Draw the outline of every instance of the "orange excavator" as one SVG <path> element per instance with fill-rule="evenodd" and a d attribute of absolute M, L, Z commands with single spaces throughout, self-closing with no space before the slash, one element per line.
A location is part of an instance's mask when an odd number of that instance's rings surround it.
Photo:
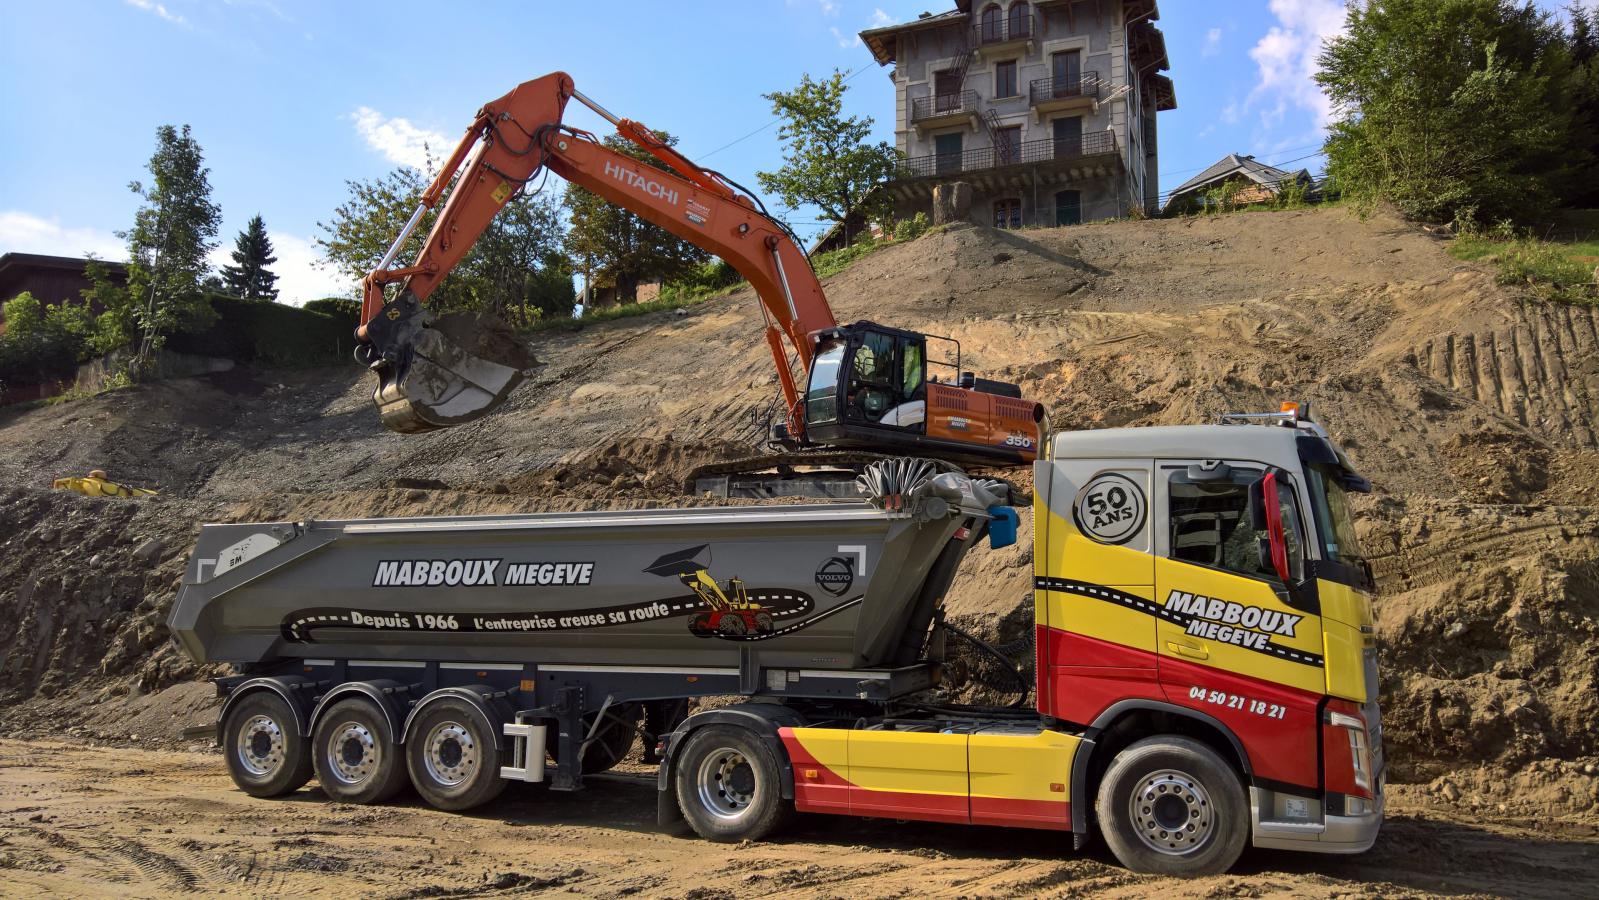
<path fill-rule="evenodd" d="M 568 74 L 557 72 L 529 81 L 482 107 L 379 266 L 365 278 L 357 355 L 379 378 L 373 396 L 385 426 L 400 432 L 421 432 L 470 422 L 496 409 L 528 373 L 532 358 L 521 342 L 469 315 L 435 316 L 424 308 L 429 295 L 461 260 L 502 207 L 545 169 L 728 261 L 750 283 L 760 303 L 781 392 L 781 410 L 768 427 L 768 444 L 781 458 L 765 457 L 766 465 L 809 464 L 828 456 L 848 463 L 873 453 L 908 453 L 964 464 L 1013 465 L 1032 461 L 1038 446 L 1043 407 L 1022 397 L 1017 385 L 977 378 L 963 369 L 957 340 L 869 323 L 838 324 L 799 240 L 749 192 L 715 171 L 694 164 L 637 121 L 618 118 L 577 90 Z M 566 105 L 574 98 L 613 125 L 618 133 L 666 165 L 664 171 L 607 147 L 593 134 L 562 123 Z M 413 265 L 389 268 L 426 211 L 437 205 L 453 181 L 454 185 Z M 709 473 L 725 474 L 756 461 L 742 461 Z"/>

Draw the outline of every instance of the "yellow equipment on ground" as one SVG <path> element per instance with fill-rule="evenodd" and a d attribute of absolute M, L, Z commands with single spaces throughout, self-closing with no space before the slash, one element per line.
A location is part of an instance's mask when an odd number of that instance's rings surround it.
<path fill-rule="evenodd" d="M 90 497 L 121 497 L 128 498 L 158 495 L 156 490 L 133 487 L 110 481 L 103 470 L 96 469 L 90 471 L 86 477 L 68 477 L 54 479 L 52 485 L 54 489 L 75 491 Z"/>

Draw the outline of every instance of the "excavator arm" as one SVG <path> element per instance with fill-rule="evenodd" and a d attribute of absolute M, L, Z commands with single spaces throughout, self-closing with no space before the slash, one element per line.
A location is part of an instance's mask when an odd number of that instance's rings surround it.
<path fill-rule="evenodd" d="M 751 284 L 764 310 L 766 340 L 776 365 L 791 436 L 804 437 L 804 420 L 799 381 L 810 367 L 815 333 L 837 325 L 808 259 L 785 227 L 723 177 L 686 159 L 639 122 L 617 118 L 576 90 L 568 74 L 557 72 L 524 83 L 482 108 L 379 266 L 364 279 L 359 356 L 380 378 L 373 395 L 386 426 L 407 433 L 462 424 L 485 415 L 503 403 L 531 363 L 523 347 L 479 327 L 433 316 L 423 308 L 429 296 L 466 254 L 503 206 L 545 169 L 726 260 Z M 667 172 L 609 148 L 594 135 L 562 124 L 565 107 L 574 98 L 613 124 L 618 132 L 670 167 Z M 415 263 L 401 268 L 389 268 L 427 209 L 435 207 L 453 181 L 454 185 Z M 390 297 L 385 289 L 393 283 L 400 288 Z"/>

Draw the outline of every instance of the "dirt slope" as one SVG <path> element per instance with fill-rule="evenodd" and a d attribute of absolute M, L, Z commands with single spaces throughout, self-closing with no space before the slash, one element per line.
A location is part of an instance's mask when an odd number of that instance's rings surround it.
<path fill-rule="evenodd" d="M 1359 522 L 1384 592 L 1379 609 L 1392 774 L 1451 808 L 1536 809 L 1542 817 L 1591 817 L 1598 804 L 1599 661 L 1599 320 L 1593 309 L 1537 305 L 1495 284 L 1491 271 L 1452 259 L 1433 238 L 1392 219 L 1331 209 L 1007 233 L 979 227 L 950 228 L 873 254 L 826 284 L 841 320 L 865 318 L 957 338 L 965 368 L 1018 382 L 1066 428 L 1202 423 L 1227 410 L 1274 408 L 1281 398 L 1307 399 L 1378 489 Z M 19 624 L 0 636 L 0 731 L 30 737 L 71 728 L 112 737 L 169 738 L 178 726 L 207 720 L 203 694 L 182 685 L 199 674 L 166 645 L 162 620 L 197 524 L 208 520 L 456 513 L 681 503 L 680 476 L 696 463 L 745 449 L 727 443 L 776 391 L 753 297 L 742 292 L 695 307 L 540 337 L 541 370 L 498 415 L 448 432 L 406 437 L 382 432 L 369 405 L 367 376 L 352 367 L 308 372 L 244 372 L 151 385 L 42 409 L 0 412 L 0 614 Z M 1025 531 L 1018 547 L 972 558 L 948 602 L 955 618 L 1007 643 L 1027 632 L 1030 552 Z M 164 490 L 161 499 L 136 505 L 48 493 L 48 478 L 95 468 Z M 161 699 L 141 695 L 179 683 Z"/>

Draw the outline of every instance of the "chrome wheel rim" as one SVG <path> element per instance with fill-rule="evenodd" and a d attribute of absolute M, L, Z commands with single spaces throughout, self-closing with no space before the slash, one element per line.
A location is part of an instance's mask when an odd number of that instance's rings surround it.
<path fill-rule="evenodd" d="M 479 763 L 479 749 L 471 732 L 460 723 L 449 721 L 439 723 L 432 728 L 426 738 L 424 763 L 430 777 L 440 784 L 449 787 L 457 786 L 470 780 L 477 771 Z"/>
<path fill-rule="evenodd" d="M 282 766 L 284 759 L 284 732 L 280 725 L 269 716 L 263 714 L 251 717 L 239 731 L 236 748 L 237 758 L 242 768 L 251 776 L 263 778 L 272 776 Z"/>
<path fill-rule="evenodd" d="M 372 732 L 359 722 L 347 721 L 332 730 L 324 750 L 327 772 L 340 782 L 347 785 L 357 785 L 369 779 L 379 764 L 381 751 Z"/>
<path fill-rule="evenodd" d="M 708 754 L 700 764 L 696 780 L 698 796 L 703 807 L 719 819 L 730 822 L 737 821 L 747 814 L 759 789 L 754 767 L 741 751 L 730 747 L 722 747 Z"/>
<path fill-rule="evenodd" d="M 1201 781 L 1179 770 L 1164 769 L 1149 774 L 1140 779 L 1129 799 L 1129 819 L 1140 839 L 1150 848 L 1164 855 L 1180 856 L 1195 852 L 1207 842 L 1214 830 L 1215 814 L 1209 795 Z"/>

